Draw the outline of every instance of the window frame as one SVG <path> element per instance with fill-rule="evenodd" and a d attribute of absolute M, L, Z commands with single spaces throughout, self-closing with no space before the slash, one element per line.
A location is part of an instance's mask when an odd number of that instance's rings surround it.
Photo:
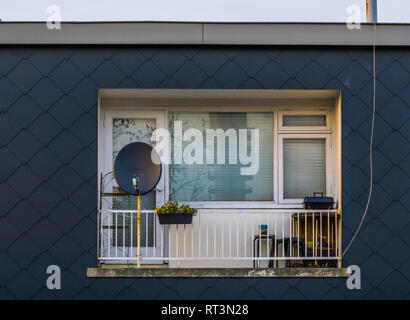
<path fill-rule="evenodd" d="M 277 195 L 275 194 L 277 186 L 275 177 L 276 167 L 275 153 L 276 137 L 275 130 L 276 132 L 276 123 L 277 111 L 272 109 L 260 109 L 256 110 L 251 108 L 239 108 L 235 110 L 231 108 L 226 108 L 222 107 L 217 109 L 209 109 L 199 108 L 186 108 L 182 109 L 178 108 L 167 108 L 165 118 L 166 127 L 168 130 L 169 120 L 169 112 L 183 112 L 183 111 L 192 113 L 219 112 L 224 113 L 228 112 L 237 113 L 272 113 L 273 117 L 272 116 L 273 135 L 274 133 L 273 142 L 274 145 L 272 149 L 273 155 L 272 159 L 273 163 L 273 176 L 272 180 L 273 184 L 273 193 L 271 201 L 240 201 L 236 200 L 218 201 L 182 201 L 174 200 L 191 206 L 200 209 L 265 209 L 274 208 L 277 204 Z M 168 184 L 166 187 L 166 201 L 169 201 L 169 183 L 170 179 L 168 179 Z M 167 167 L 167 172 L 169 176 L 169 171 Z"/>
<path fill-rule="evenodd" d="M 326 153 L 326 191 L 326 195 L 334 196 L 332 187 L 334 183 L 333 178 L 332 170 L 331 151 L 332 153 L 331 134 L 329 133 L 279 133 L 278 138 L 278 153 L 279 169 L 278 173 L 279 185 L 279 203 L 284 204 L 302 204 L 304 199 L 302 198 L 296 198 L 286 199 L 283 197 L 284 189 L 284 183 L 283 158 L 284 154 L 283 149 L 283 139 L 325 139 Z"/>
<path fill-rule="evenodd" d="M 182 107 L 168 106 L 157 107 L 143 106 L 120 108 L 107 108 L 103 110 L 100 118 L 102 122 L 99 126 L 104 127 L 105 118 L 109 115 L 122 116 L 135 112 L 151 114 L 159 112 L 163 114 L 164 124 L 163 128 L 168 129 L 169 119 L 169 113 L 174 111 L 199 112 L 269 112 L 273 114 L 273 185 L 273 201 L 193 201 L 179 202 L 188 204 L 199 209 L 205 210 L 232 209 L 236 211 L 241 210 L 245 211 L 255 209 L 295 209 L 303 207 L 303 199 L 283 199 L 283 150 L 283 137 L 300 137 L 315 136 L 326 139 L 326 191 L 329 196 L 333 196 L 336 199 L 339 193 L 336 185 L 336 177 L 338 168 L 334 160 L 336 156 L 337 148 L 332 147 L 336 133 L 331 130 L 332 127 L 333 115 L 336 110 L 331 107 L 317 107 L 322 110 L 314 110 L 312 106 L 308 109 L 302 106 L 288 107 L 284 109 L 279 106 L 266 107 L 238 107 L 234 108 L 230 106 L 210 107 L 202 106 L 186 106 Z M 301 127 L 296 127 L 282 126 L 283 115 L 313 115 L 317 114 L 326 116 L 326 127 L 307 126 Z M 163 189 L 164 193 L 164 202 L 169 201 L 169 174 L 168 165 L 164 165 L 163 177 L 164 181 Z M 99 157 L 99 161 L 106 156 L 105 151 L 100 149 L 103 157 Z M 108 139 L 104 134 L 101 138 Z M 104 145 L 104 142 L 99 141 L 100 145 Z M 279 145 L 282 138 L 281 146 Z"/>
<path fill-rule="evenodd" d="M 326 110 L 327 111 L 321 110 L 293 110 L 289 111 L 278 111 L 278 130 L 287 132 L 291 131 L 295 131 L 300 132 L 300 131 L 307 132 L 305 131 L 311 132 L 320 131 L 318 132 L 327 131 L 331 131 L 331 122 L 330 111 Z M 283 117 L 288 115 L 291 116 L 296 116 L 301 115 L 299 116 L 312 115 L 318 115 L 325 116 L 326 120 L 326 126 L 283 126 Z"/>

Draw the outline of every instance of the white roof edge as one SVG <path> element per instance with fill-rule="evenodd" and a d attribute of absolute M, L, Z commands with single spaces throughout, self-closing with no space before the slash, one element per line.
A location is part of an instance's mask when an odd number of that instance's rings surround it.
<path fill-rule="evenodd" d="M 362 24 L 360 29 L 349 30 L 345 24 L 341 23 L 212 23 L 178 22 L 63 22 L 60 29 L 49 30 L 45 22 L 0 22 L 0 44 L 19 45 L 42 44 L 179 44 L 206 45 L 335 45 L 371 45 L 373 37 L 373 24 Z M 410 46 L 410 24 L 376 24 L 376 44 L 387 46 Z"/>

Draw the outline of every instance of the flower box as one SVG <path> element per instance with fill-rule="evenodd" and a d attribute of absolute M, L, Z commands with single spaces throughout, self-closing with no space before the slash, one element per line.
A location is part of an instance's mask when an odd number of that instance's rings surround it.
<path fill-rule="evenodd" d="M 159 213 L 157 214 L 159 221 L 160 225 L 180 224 L 191 224 L 193 215 L 192 213 Z"/>

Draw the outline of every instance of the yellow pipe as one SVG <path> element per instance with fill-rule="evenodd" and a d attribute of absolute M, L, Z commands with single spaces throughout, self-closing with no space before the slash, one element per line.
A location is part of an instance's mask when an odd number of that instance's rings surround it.
<path fill-rule="evenodd" d="M 137 198 L 137 266 L 139 269 L 140 265 L 140 195 L 138 195 Z"/>

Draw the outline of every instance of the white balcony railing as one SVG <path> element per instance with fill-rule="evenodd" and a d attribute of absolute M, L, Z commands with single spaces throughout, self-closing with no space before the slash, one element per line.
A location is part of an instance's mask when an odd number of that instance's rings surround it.
<path fill-rule="evenodd" d="M 157 217 L 153 211 L 143 210 L 141 214 L 140 260 L 142 264 L 159 264 L 168 263 L 170 267 L 192 268 L 207 267 L 289 267 L 297 266 L 308 267 L 317 265 L 327 267 L 336 267 L 341 260 L 341 212 L 337 210 L 302 210 L 296 209 L 265 213 L 254 212 L 240 213 L 211 213 L 201 212 L 194 216 L 192 225 L 159 225 Z M 98 251 L 100 263 L 128 264 L 137 262 L 137 212 L 133 210 L 107 210 L 98 212 L 98 224 L 99 230 Z"/>

